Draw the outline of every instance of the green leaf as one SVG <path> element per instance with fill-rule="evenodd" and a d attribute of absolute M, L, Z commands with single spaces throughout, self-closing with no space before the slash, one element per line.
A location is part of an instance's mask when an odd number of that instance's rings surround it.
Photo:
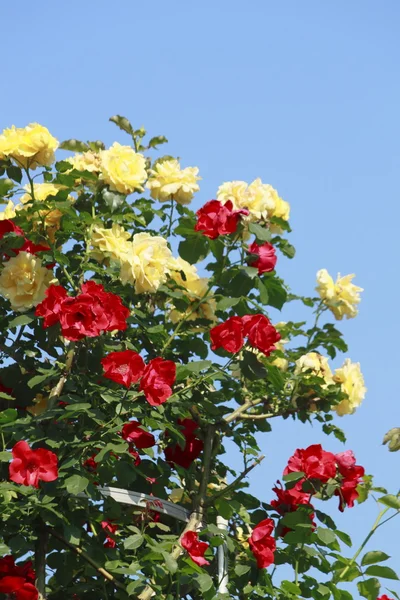
<path fill-rule="evenodd" d="M 243 374 L 246 378 L 252 381 L 259 379 L 266 379 L 267 375 L 267 371 L 264 365 L 258 360 L 256 355 L 253 353 L 245 350 L 243 353 L 243 359 L 240 363 L 240 367 Z"/>
<path fill-rule="evenodd" d="M 47 373 L 43 375 L 37 375 L 32 378 L 28 381 L 28 385 L 30 389 L 48 380 L 54 376 L 54 371 L 52 370 Z"/>
<path fill-rule="evenodd" d="M 386 561 L 391 557 L 385 553 L 381 551 L 368 551 L 363 557 L 361 563 L 362 566 L 370 565 L 374 565 L 378 562 Z"/>
<path fill-rule="evenodd" d="M 332 543 L 336 541 L 336 537 L 334 532 L 328 529 L 318 527 L 316 531 L 317 536 L 322 543 L 326 545 L 332 544 Z"/>
<path fill-rule="evenodd" d="M 78 475 L 73 475 L 65 480 L 65 486 L 67 490 L 70 494 L 76 495 L 84 491 L 87 487 L 90 481 L 85 477 Z"/>
<path fill-rule="evenodd" d="M 183 259 L 188 261 L 190 264 L 194 264 L 204 259 L 207 255 L 209 251 L 209 246 L 208 241 L 206 237 L 200 234 L 196 235 L 192 235 L 190 236 L 179 244 L 179 254 Z"/>
<path fill-rule="evenodd" d="M 379 581 L 375 578 L 371 578 L 366 580 L 358 582 L 357 585 L 360 595 L 364 597 L 368 600 L 376 600 L 378 596 L 380 589 L 380 585 Z"/>
<path fill-rule="evenodd" d="M 168 143 L 168 141 L 166 137 L 162 135 L 158 136 L 156 136 L 150 139 L 148 146 L 150 148 L 155 148 L 159 145 L 166 143 Z"/>
<path fill-rule="evenodd" d="M 124 548 L 128 550 L 136 549 L 141 546 L 144 540 L 144 538 L 142 534 L 138 533 L 131 536 L 125 539 L 124 544 Z"/>
<path fill-rule="evenodd" d="M 374 565 L 369 567 L 366 569 L 366 574 L 378 577 L 380 577 L 388 579 L 398 580 L 399 578 L 394 570 L 389 567 L 385 566 L 378 565 Z"/>
<path fill-rule="evenodd" d="M 199 373 L 203 370 L 208 369 L 212 364 L 212 362 L 208 360 L 201 360 L 199 361 L 193 361 L 184 365 L 185 369 L 193 373 Z"/>
<path fill-rule="evenodd" d="M 134 131 L 132 126 L 130 122 L 127 118 L 120 115 L 116 115 L 112 117 L 108 120 L 114 123 L 122 130 L 131 135 L 133 135 Z"/>
<path fill-rule="evenodd" d="M 352 545 L 352 541 L 349 535 L 344 532 L 337 530 L 335 530 L 335 533 L 339 539 L 343 542 L 349 547 L 353 546 Z"/>
<path fill-rule="evenodd" d="M 71 524 L 66 524 L 68 525 L 64 525 L 64 537 L 66 541 L 72 544 L 77 546 L 79 545 L 82 533 L 82 528 L 76 526 Z"/>
<path fill-rule="evenodd" d="M 8 408 L 0 413 L 0 425 L 4 425 L 16 421 L 18 417 L 18 413 L 16 409 L 12 408 Z"/>
<path fill-rule="evenodd" d="M 301 594 L 301 590 L 299 586 L 292 582 L 285 580 L 281 582 L 281 589 L 285 592 L 297 596 Z"/>
<path fill-rule="evenodd" d="M 176 572 L 178 568 L 178 564 L 177 562 L 170 553 L 166 552 L 162 552 L 165 561 L 165 565 L 168 571 L 172 574 L 176 573 Z"/>
<path fill-rule="evenodd" d="M 26 325 L 30 324 L 30 323 L 35 320 L 33 318 L 28 316 L 29 315 L 20 315 L 12 320 L 9 324 L 9 328 Z"/>
<path fill-rule="evenodd" d="M 392 452 L 400 450 L 400 430 L 399 426 L 394 428 L 390 429 L 385 435 L 383 439 L 383 444 L 388 444 L 389 451 Z"/>
<path fill-rule="evenodd" d="M 8 177 L 13 180 L 19 182 L 17 183 L 21 183 L 22 179 L 22 169 L 16 166 L 11 166 L 6 169 L 6 170 Z"/>
<path fill-rule="evenodd" d="M 4 196 L 14 187 L 14 183 L 11 179 L 7 178 L 4 178 L 0 179 L 0 197 Z"/>
<path fill-rule="evenodd" d="M 213 582 L 211 577 L 206 573 L 202 573 L 196 577 L 199 587 L 201 592 L 204 593 L 211 589 L 212 585 L 213 587 Z"/>
<path fill-rule="evenodd" d="M 79 152 L 77 153 L 85 152 L 89 150 L 89 146 L 85 143 L 75 139 L 69 139 L 60 143 L 59 148 L 65 150 L 73 152 Z"/>
<path fill-rule="evenodd" d="M 249 572 L 251 567 L 247 565 L 237 564 L 234 569 L 236 575 L 239 577 Z"/>
<path fill-rule="evenodd" d="M 295 482 L 300 480 L 304 478 L 305 477 L 305 473 L 303 472 L 293 472 L 287 474 L 282 477 L 285 482 Z"/>
<path fill-rule="evenodd" d="M 3 451 L 4 452 L 0 452 L 0 462 L 8 462 L 11 460 L 12 456 L 11 452 Z"/>
<path fill-rule="evenodd" d="M 235 298 L 223 297 L 222 299 L 218 301 L 217 306 L 217 310 L 219 310 L 224 311 L 236 305 L 240 300 L 240 296 L 239 298 Z"/>
<path fill-rule="evenodd" d="M 269 229 L 267 229 L 256 223 L 250 223 L 248 228 L 250 232 L 250 233 L 254 234 L 258 241 L 264 242 L 267 241 L 269 242 L 271 239 L 271 233 Z"/>
<path fill-rule="evenodd" d="M 268 293 L 269 300 L 268 301 L 268 305 L 281 310 L 287 299 L 287 292 L 279 278 L 264 277 L 262 280 Z"/>
<path fill-rule="evenodd" d="M 400 497 L 394 495 L 388 494 L 378 499 L 378 501 L 386 506 L 399 510 L 400 510 Z"/>

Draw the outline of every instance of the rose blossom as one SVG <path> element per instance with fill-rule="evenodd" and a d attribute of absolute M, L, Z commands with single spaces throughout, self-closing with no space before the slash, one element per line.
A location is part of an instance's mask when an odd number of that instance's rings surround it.
<path fill-rule="evenodd" d="M 250 548 L 257 561 L 258 568 L 265 568 L 274 563 L 274 554 L 276 547 L 275 539 L 271 535 L 274 528 L 274 522 L 268 518 L 259 523 L 254 529 L 248 540 Z"/>
<path fill-rule="evenodd" d="M 188 531 L 181 537 L 181 545 L 188 553 L 190 557 L 198 566 L 203 566 L 211 564 L 204 558 L 204 554 L 210 545 L 205 542 L 200 542 L 197 532 L 192 531 Z"/>
<path fill-rule="evenodd" d="M 131 350 L 126 350 L 119 352 L 114 352 L 110 353 L 101 360 L 104 370 L 104 377 L 107 378 L 128 388 L 134 383 L 138 381 L 143 374 L 145 367 L 144 361 L 138 353 Z"/>
<path fill-rule="evenodd" d="M 33 486 L 38 488 L 40 480 L 48 482 L 58 479 L 58 460 L 56 454 L 46 449 L 42 448 L 32 450 L 25 441 L 19 441 L 14 446 L 12 450 L 13 459 L 9 466 L 9 470 L 10 480 L 26 486 Z"/>
<path fill-rule="evenodd" d="M 201 231 L 203 235 L 211 239 L 215 239 L 221 235 L 231 234 L 235 232 L 241 215 L 248 215 L 249 211 L 245 209 L 237 210 L 233 210 L 233 204 L 230 200 L 223 204 L 218 200 L 211 200 L 196 212 L 197 218 L 197 222 L 195 226 L 195 231 Z"/>
<path fill-rule="evenodd" d="M 248 264 L 253 267 L 258 268 L 258 274 L 262 274 L 266 272 L 270 272 L 274 270 L 277 262 L 277 258 L 274 246 L 268 242 L 258 245 L 255 241 L 249 246 L 248 250 L 250 253 L 258 256 L 258 258 Z"/>

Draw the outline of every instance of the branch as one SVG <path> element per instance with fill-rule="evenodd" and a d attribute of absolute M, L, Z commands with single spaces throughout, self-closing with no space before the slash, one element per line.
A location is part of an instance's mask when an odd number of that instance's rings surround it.
<path fill-rule="evenodd" d="M 72 343 L 70 348 L 67 353 L 66 358 L 65 368 L 63 373 L 58 382 L 52 389 L 49 395 L 49 402 L 57 399 L 61 394 L 64 386 L 71 371 L 75 352 L 75 345 L 76 344 Z"/>
<path fill-rule="evenodd" d="M 120 589 L 126 591 L 126 589 L 124 585 L 114 578 L 114 576 L 96 563 L 93 559 L 80 548 L 72 544 L 66 540 L 57 532 L 53 529 L 47 528 L 48 533 L 84 559 L 87 562 L 100 574 L 106 579 L 114 584 L 115 587 Z"/>
<path fill-rule="evenodd" d="M 242 416 L 242 414 L 250 408 L 254 406 L 263 402 L 264 402 L 264 399 L 253 400 L 246 400 L 244 404 L 239 407 L 229 415 L 225 417 L 224 418 L 225 423 L 230 423 L 238 418 Z"/>
<path fill-rule="evenodd" d="M 38 537 L 35 546 L 35 560 L 36 582 L 36 586 L 41 595 L 41 597 L 45 600 L 46 596 L 45 594 L 46 586 L 46 558 L 47 544 L 48 534 L 46 530 L 45 524 L 40 520 L 37 533 Z"/>
<path fill-rule="evenodd" d="M 173 559 L 177 560 L 182 553 L 181 541 L 184 535 L 189 531 L 196 531 L 202 522 L 206 506 L 206 498 L 207 488 L 210 476 L 211 464 L 216 425 L 209 425 L 206 434 L 204 444 L 204 459 L 199 493 L 195 500 L 193 513 L 192 511 L 188 522 L 181 534 L 177 543 L 170 554 Z M 150 600 L 155 595 L 155 591 L 148 584 L 138 597 L 138 600 Z"/>
<path fill-rule="evenodd" d="M 248 467 L 231 483 L 225 487 L 221 490 L 217 492 L 211 497 L 207 499 L 206 503 L 207 505 L 211 504 L 218 498 L 235 489 L 236 487 L 248 474 L 251 471 L 263 461 L 266 455 L 262 455 L 256 459 L 254 463 L 253 463 Z"/>

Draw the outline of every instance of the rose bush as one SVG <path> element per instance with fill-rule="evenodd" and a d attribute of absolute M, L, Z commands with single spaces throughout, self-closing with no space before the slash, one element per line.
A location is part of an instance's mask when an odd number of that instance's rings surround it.
<path fill-rule="evenodd" d="M 348 348 L 334 321 L 357 316 L 361 288 L 352 283 L 354 274 L 333 280 L 325 269 L 318 271 L 316 293 L 307 298 L 294 295 L 279 276 L 280 261 L 296 254 L 288 239 L 290 206 L 269 183 L 227 181 L 195 212 L 188 207 L 201 188 L 198 167 L 183 167 L 174 156 L 154 157 L 154 150 L 167 140 L 161 135 L 146 141 L 144 128 L 135 130 L 124 116 L 111 119 L 130 139 L 107 148 L 100 142 L 58 141 L 41 125 L 7 129 L 0 136 L 0 193 L 5 209 L 0 217 L 0 359 L 0 513 L 0 597 L 19 600 L 196 599 L 303 598 L 345 600 L 360 596 L 372 600 L 399 597 L 385 582 L 398 579 L 384 552 L 364 549 L 377 528 L 400 512 L 400 497 L 375 486 L 349 448 L 335 455 L 330 449 L 329 438 L 282 459 L 282 481 L 270 482 L 261 499 L 248 492 L 248 479 L 263 459 L 257 440 L 266 437 L 276 418 L 316 423 L 326 435 L 346 441 L 332 416 L 354 414 L 367 392 L 360 366 L 348 358 L 335 371 L 330 362 Z M 327 502 L 330 511 L 356 510 L 372 490 L 382 509 L 360 548 L 349 551 L 351 540 L 321 508 Z M 312 312 L 310 322 L 275 321 L 288 302 L 300 302 Z M 233 470 L 226 449 L 235 443 L 243 458 L 243 470 Z M 393 451 L 398 446 L 398 430 L 390 431 L 386 440 Z M 136 493 L 141 502 L 134 504 L 125 489 Z"/>

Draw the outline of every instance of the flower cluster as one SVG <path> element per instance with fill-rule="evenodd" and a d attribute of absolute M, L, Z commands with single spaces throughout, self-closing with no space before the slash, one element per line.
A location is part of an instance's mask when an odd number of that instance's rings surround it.
<path fill-rule="evenodd" d="M 275 343 L 281 339 L 280 335 L 267 317 L 261 314 L 254 314 L 241 317 L 230 317 L 223 323 L 211 329 L 210 333 L 212 344 L 212 350 L 216 350 L 222 348 L 229 352 L 236 353 L 243 347 L 245 339 L 247 336 L 249 344 L 263 353 L 268 357 L 275 349 Z"/>
<path fill-rule="evenodd" d="M 39 593 L 35 585 L 36 574 L 32 567 L 32 562 L 28 561 L 21 565 L 16 565 L 13 556 L 8 555 L 0 558 L 0 594 L 5 594 L 10 598 L 17 600 L 38 600 Z"/>
<path fill-rule="evenodd" d="M 255 221 L 263 220 L 265 221 L 273 217 L 279 218 L 285 221 L 289 221 L 290 209 L 289 204 L 280 197 L 277 192 L 271 185 L 262 183 L 261 179 L 257 178 L 250 185 L 243 181 L 236 181 L 226 182 L 219 187 L 217 194 L 217 199 L 221 201 L 229 201 L 233 203 L 233 208 L 237 210 L 244 209 L 248 210 L 250 220 Z M 280 229 L 275 228 L 276 232 Z"/>
<path fill-rule="evenodd" d="M 194 460 L 198 458 L 203 449 L 204 445 L 203 441 L 197 437 L 196 438 L 195 431 L 199 428 L 198 424 L 192 419 L 187 418 L 183 419 L 178 419 L 177 423 L 181 428 L 181 432 L 185 439 L 185 443 L 183 447 L 178 442 L 177 444 L 168 446 L 165 450 L 165 457 L 167 462 L 178 465 L 186 469 L 188 469 Z"/>
<path fill-rule="evenodd" d="M 353 284 L 352 281 L 355 276 L 354 274 L 347 275 L 342 277 L 338 276 L 335 283 L 329 274 L 326 269 L 320 269 L 317 274 L 317 287 L 316 289 L 320 296 L 322 301 L 332 312 L 337 320 L 341 320 L 345 316 L 348 318 L 354 318 L 358 313 L 357 306 L 360 302 L 360 293 L 364 289 Z"/>
<path fill-rule="evenodd" d="M 129 316 L 129 310 L 123 305 L 120 297 L 112 293 L 105 291 L 103 286 L 92 281 L 88 281 L 82 285 L 82 292 L 75 297 L 68 297 L 66 288 L 56 285 L 51 285 L 46 291 L 46 298 L 36 308 L 36 316 L 44 317 L 43 325 L 44 329 L 60 322 L 62 336 L 69 340 L 78 341 L 86 337 L 95 337 L 106 331 L 125 330 L 127 326 L 126 320 Z"/>
<path fill-rule="evenodd" d="M 100 151 L 100 160 L 101 176 L 105 183 L 108 184 L 111 190 L 127 195 L 135 191 L 143 191 L 143 186 L 147 178 L 146 161 L 143 155 L 135 152 L 130 146 L 125 146 L 116 142 L 107 150 Z"/>
<path fill-rule="evenodd" d="M 324 451 L 320 444 L 312 445 L 305 449 L 297 449 L 294 454 L 289 460 L 287 465 L 284 471 L 284 475 L 296 472 L 304 473 L 304 477 L 297 484 L 300 491 L 302 483 L 307 480 L 311 481 L 315 480 L 325 484 L 332 480 L 338 484 L 335 490 L 335 495 L 339 496 L 339 508 L 342 512 L 346 505 L 350 507 L 354 507 L 354 501 L 358 498 L 359 494 L 356 487 L 361 483 L 364 475 L 364 468 L 356 464 L 356 460 L 352 451 L 343 452 L 336 455 L 332 453 Z"/>
<path fill-rule="evenodd" d="M 113 352 L 104 357 L 101 362 L 103 366 L 105 377 L 128 388 L 134 383 L 140 381 L 139 390 L 143 391 L 148 402 L 153 406 L 157 406 L 166 402 L 172 393 L 171 387 L 175 381 L 176 373 L 176 366 L 174 362 L 160 358 L 152 359 L 146 366 L 140 354 L 130 350 L 119 352 Z"/>
<path fill-rule="evenodd" d="M 58 460 L 56 455 L 52 452 L 44 448 L 40 448 L 33 450 L 29 447 L 28 443 L 24 441 L 19 441 L 14 446 L 12 450 L 13 459 L 9 466 L 9 471 L 10 481 L 27 486 L 39 487 L 39 481 L 49 482 L 58 479 Z"/>
<path fill-rule="evenodd" d="M 181 205 L 189 204 L 192 199 L 195 192 L 199 191 L 199 186 L 197 182 L 200 178 L 198 175 L 198 168 L 194 167 L 188 167 L 182 170 L 179 163 L 176 159 L 167 159 L 169 160 L 158 161 L 150 172 L 150 176 L 146 186 L 150 191 L 151 197 L 162 202 L 172 199 Z"/>

